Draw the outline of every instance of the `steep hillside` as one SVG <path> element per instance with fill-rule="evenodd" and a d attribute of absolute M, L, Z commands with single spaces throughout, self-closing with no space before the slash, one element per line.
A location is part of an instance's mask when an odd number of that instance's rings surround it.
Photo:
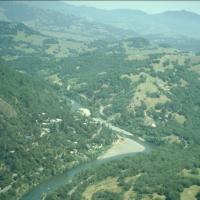
<path fill-rule="evenodd" d="M 198 52 L 200 51 L 199 45 L 200 41 L 199 35 L 200 31 L 198 24 L 199 24 L 200 18 L 198 14 L 190 12 L 184 10 L 180 11 L 171 11 L 158 14 L 153 14 L 151 15 L 138 10 L 130 10 L 126 9 L 122 10 L 102 10 L 91 7 L 70 5 L 63 2 L 48 2 L 48 5 L 44 2 L 22 2 L 14 2 L 5 3 L 1 2 L 1 20 L 8 20 L 22 22 L 50 36 L 68 39 L 72 39 L 78 41 L 89 41 L 99 39 L 119 39 L 139 36 L 140 35 L 160 44 L 168 45 L 169 44 L 176 48 L 195 51 Z"/>
<path fill-rule="evenodd" d="M 1 154 L 0 159 L 0 199 L 18 199 L 33 186 L 58 173 L 68 170 L 79 163 L 95 157 L 101 150 L 98 146 L 105 147 L 113 141 L 114 137 L 110 131 L 96 124 L 84 116 L 70 109 L 68 100 L 60 96 L 44 81 L 38 78 L 34 78 L 27 74 L 9 69 L 9 66 L 3 61 L 1 61 L 0 74 L 0 147 Z M 97 132 L 99 133 L 95 136 L 92 136 Z"/>
<path fill-rule="evenodd" d="M 4 21 L 6 19 L 10 21 L 18 22 L 22 22 L 31 27 L 44 33 L 48 35 L 53 36 L 59 37 L 67 39 L 74 39 L 80 41 L 85 41 L 97 39 L 106 39 L 118 38 L 118 39 L 122 38 L 127 37 L 135 33 L 132 31 L 127 31 L 114 27 L 100 23 L 94 23 L 74 15 L 66 11 L 64 15 L 62 12 L 46 9 L 42 9 L 35 7 L 30 6 L 31 4 L 26 5 L 20 2 L 0 2 L 1 13 L 1 17 Z"/>
<path fill-rule="evenodd" d="M 200 18 L 198 14 L 190 12 L 184 10 L 180 11 L 171 11 L 158 14 L 153 14 L 151 15 L 139 10 L 120 9 L 116 10 L 107 10 L 97 9 L 92 7 L 80 6 L 75 6 L 61 2 L 50 2 L 47 4 L 44 2 L 29 2 L 28 5 L 36 8 L 36 7 L 47 11 L 52 10 L 61 13 L 66 16 L 70 14 L 74 16 L 80 17 L 89 21 L 93 23 L 101 23 L 109 25 L 107 27 L 113 34 L 117 32 L 121 34 L 121 38 L 128 37 L 132 37 L 141 36 L 145 37 L 154 42 L 165 45 L 169 45 L 175 48 L 190 50 L 197 52 L 200 52 L 199 44 L 200 42 L 199 34 L 200 32 L 199 25 Z M 2 15 L 3 19 L 7 16 Z M 83 35 L 79 38 L 83 39 Z M 114 26 L 118 29 L 113 29 Z M 130 30 L 134 31 L 131 34 Z M 72 34 L 70 37 L 74 38 Z M 62 33 L 60 36 L 64 36 Z M 108 27 L 111 25 L 113 27 Z"/>
<path fill-rule="evenodd" d="M 175 36 L 179 35 L 197 38 L 199 38 L 200 28 L 199 27 L 200 15 L 185 10 L 179 11 L 170 11 L 158 14 L 148 14 L 144 12 L 137 10 L 124 9 L 108 10 L 97 9 L 92 7 L 80 6 L 75 6 L 61 2 L 58 3 L 52 2 L 47 5 L 41 2 L 32 2 L 31 5 L 45 9 L 49 9 L 56 10 L 64 14 L 68 13 L 73 14 L 77 16 L 82 17 L 89 19 L 93 21 L 99 22 L 126 29 L 133 30 L 142 35 L 153 34 L 161 34 L 164 36 Z"/>
<path fill-rule="evenodd" d="M 75 55 L 81 52 L 92 51 L 86 46 L 88 46 L 87 42 L 83 42 L 75 40 L 56 37 L 46 35 L 29 27 L 22 23 L 12 22 L 0 21 L 0 25 L 1 29 L 0 34 L 0 39 L 1 43 L 0 45 L 1 49 L 0 50 L 1 54 L 6 60 L 10 61 L 18 59 L 22 63 L 27 62 L 34 59 L 38 60 L 45 61 L 44 62 L 52 58 L 61 59 L 59 58 Z M 42 66 L 38 66 L 39 69 Z"/>

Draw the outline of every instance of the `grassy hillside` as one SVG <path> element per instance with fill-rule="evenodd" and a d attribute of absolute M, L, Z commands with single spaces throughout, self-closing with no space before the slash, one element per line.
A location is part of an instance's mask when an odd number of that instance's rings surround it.
<path fill-rule="evenodd" d="M 181 130 L 171 133 L 161 129 L 159 132 L 160 136 L 175 134 L 183 136 L 186 124 L 191 120 L 193 114 L 188 110 L 188 106 L 194 105 L 194 109 L 197 109 L 198 101 L 196 97 L 198 96 L 198 90 L 199 76 L 192 71 L 198 68 L 199 56 L 184 53 L 175 49 L 165 48 L 154 46 L 134 47 L 131 42 L 124 41 L 119 44 L 115 43 L 109 45 L 100 51 L 96 51 L 91 54 L 87 54 L 74 58 L 68 58 L 64 63 L 70 63 L 64 66 L 60 72 L 60 76 L 63 81 L 67 81 L 67 84 L 70 85 L 70 90 L 73 95 L 77 96 L 77 100 L 90 106 L 94 113 L 98 114 L 101 109 L 101 116 L 116 124 L 121 126 L 130 131 L 133 130 L 140 135 L 146 135 L 146 139 L 153 140 L 153 136 L 154 128 L 148 129 L 155 126 L 164 127 L 168 126 L 172 128 L 174 122 Z M 158 140 L 158 133 L 154 134 Z M 68 72 L 67 77 L 64 75 Z"/>
<path fill-rule="evenodd" d="M 22 23 L 0 21 L 0 25 L 1 29 L 0 33 L 1 49 L 0 51 L 3 58 L 9 61 L 16 60 L 20 61 L 25 64 L 27 60 L 34 59 L 43 61 L 47 61 L 53 57 L 58 59 L 74 55 L 84 51 L 90 51 L 87 46 L 87 42 L 81 42 L 76 40 L 68 39 L 63 39 L 56 37 L 48 36 L 32 29 Z"/>
<path fill-rule="evenodd" d="M 157 46 L 151 44 L 139 38 L 117 42 L 107 43 L 97 42 L 90 45 L 94 45 L 99 48 L 91 54 L 87 53 L 74 58 L 69 58 L 61 62 L 64 64 L 59 76 L 68 87 L 68 93 L 75 99 L 86 106 L 91 110 L 93 115 L 99 116 L 122 128 L 131 132 L 156 146 L 155 150 L 145 155 L 141 155 L 136 158 L 128 158 L 104 165 L 104 166 L 89 171 L 85 174 L 76 177 L 72 183 L 62 188 L 53 194 L 48 196 L 47 199 L 60 199 L 64 196 L 68 199 L 117 199 L 124 200 L 130 198 L 141 200 L 152 199 L 171 199 L 176 200 L 183 199 L 188 195 L 189 191 L 194 191 L 193 196 L 197 195 L 199 186 L 198 169 L 200 165 L 199 160 L 199 119 L 200 115 L 199 108 L 199 68 L 200 57 L 191 52 L 187 53 L 176 49 Z M 187 176 L 179 175 L 186 169 L 195 176 Z M 78 184 L 79 180 L 84 180 L 82 184 Z"/>
<path fill-rule="evenodd" d="M 61 13 L 65 15 L 72 14 L 78 17 L 84 18 L 92 21 L 98 23 L 103 23 L 115 27 L 128 30 L 132 30 L 137 33 L 131 34 L 138 37 L 138 35 L 146 37 L 156 42 L 163 43 L 166 45 L 170 45 L 174 47 L 187 50 L 200 51 L 199 45 L 200 41 L 199 34 L 197 34 L 200 30 L 198 25 L 200 20 L 200 15 L 196 13 L 190 12 L 185 10 L 177 11 L 170 11 L 157 14 L 148 14 L 144 12 L 139 10 L 125 9 L 107 10 L 99 9 L 93 7 L 81 6 L 76 6 L 62 2 L 50 2 L 47 4 L 43 2 L 29 2 L 28 6 L 29 5 L 40 8 L 46 10 L 53 10 Z M 132 35 L 126 35 L 130 37 Z"/>
<path fill-rule="evenodd" d="M 144 12 L 139 10 L 129 9 L 122 9 L 108 10 L 98 9 L 93 7 L 81 6 L 76 6 L 62 2 L 56 3 L 51 1 L 48 5 L 42 2 L 32 2 L 31 5 L 37 7 L 44 9 L 49 9 L 58 11 L 64 14 L 71 14 L 98 22 L 111 25 L 119 28 L 123 28 L 129 30 L 133 30 L 139 34 L 143 36 L 149 34 L 156 35 L 160 35 L 173 37 L 178 35 L 196 38 L 199 38 L 199 34 L 200 29 L 198 25 L 200 19 L 200 15 L 196 13 L 190 12 L 186 10 L 169 11 L 157 14 L 148 14 Z"/>
<path fill-rule="evenodd" d="M 131 35 L 136 34 L 132 31 L 124 30 L 110 25 L 106 25 L 102 23 L 94 23 L 89 20 L 80 17 L 68 12 L 63 13 L 56 10 L 50 9 L 42 9 L 25 3 L 19 2 L 0 2 L 0 19 L 5 20 L 17 22 L 22 22 L 29 26 L 38 30 L 48 35 L 62 38 L 78 40 L 79 41 L 89 41 L 97 39 L 104 39 L 108 38 L 110 39 L 114 38 L 118 39 L 122 38 L 126 38 Z"/>

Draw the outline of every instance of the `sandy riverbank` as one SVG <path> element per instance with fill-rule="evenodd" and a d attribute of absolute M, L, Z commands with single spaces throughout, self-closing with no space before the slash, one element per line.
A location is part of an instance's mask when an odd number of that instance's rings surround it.
<path fill-rule="evenodd" d="M 119 138 L 118 140 L 113 143 L 111 148 L 107 150 L 104 154 L 98 157 L 98 159 L 103 159 L 107 158 L 124 154 L 133 153 L 141 152 L 145 150 L 145 147 L 140 144 L 137 142 L 129 138 L 125 137 L 118 136 Z"/>

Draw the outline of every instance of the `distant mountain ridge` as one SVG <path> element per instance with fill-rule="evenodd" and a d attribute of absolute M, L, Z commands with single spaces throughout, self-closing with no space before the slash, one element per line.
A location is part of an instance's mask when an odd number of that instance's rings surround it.
<path fill-rule="evenodd" d="M 27 3 L 23 2 L 0 2 L 0 6 L 1 10 L 0 11 L 1 15 L 0 20 L 4 20 L 18 22 L 22 22 L 30 27 L 40 31 L 52 31 L 56 33 L 68 33 L 75 35 L 80 35 L 88 37 L 88 39 L 97 39 L 114 38 L 119 39 L 137 34 L 132 30 L 124 30 L 120 28 L 114 27 L 110 25 L 98 22 L 98 23 L 90 21 L 72 13 L 68 12 L 63 13 L 59 10 L 51 8 L 46 7 L 46 9 L 36 7 L 35 5 L 31 6 L 34 2 Z"/>
<path fill-rule="evenodd" d="M 23 2 L 0 2 L 0 20 L 5 20 L 10 21 L 21 22 L 34 29 L 37 30 L 46 35 L 68 39 L 71 39 L 79 41 L 108 40 L 123 39 L 137 37 L 144 37 L 154 42 L 168 45 L 168 44 L 176 48 L 182 48 L 186 50 L 192 50 L 198 52 L 200 51 L 199 42 L 200 44 L 200 28 L 199 24 L 200 20 L 200 15 L 195 13 L 184 10 L 176 11 L 168 11 L 157 14 L 148 14 L 139 10 L 122 9 L 112 10 L 105 10 L 84 6 L 75 6 L 59 1 L 53 2 L 43 2 L 39 1 Z"/>
<path fill-rule="evenodd" d="M 178 35 L 197 38 L 200 38 L 200 25 L 199 27 L 200 19 L 200 15 L 196 13 L 190 12 L 185 10 L 175 11 L 167 11 L 162 13 L 156 14 L 148 14 L 142 11 L 136 10 L 124 9 L 108 10 L 104 10 L 91 7 L 81 6 L 75 6 L 62 2 L 49 2 L 48 5 L 43 2 L 31 2 L 27 4 L 34 6 L 39 7 L 43 9 L 50 9 L 58 11 L 64 14 L 72 14 L 81 17 L 85 18 L 92 21 L 111 25 L 116 27 L 130 30 L 134 30 L 136 32 L 141 35 L 147 35 L 152 33 L 155 34 L 162 34 L 165 36 L 178 36 Z"/>

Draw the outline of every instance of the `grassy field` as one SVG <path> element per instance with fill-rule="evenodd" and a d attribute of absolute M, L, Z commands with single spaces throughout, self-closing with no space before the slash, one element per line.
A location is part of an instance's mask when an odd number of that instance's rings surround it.
<path fill-rule="evenodd" d="M 119 77 L 122 79 L 126 78 L 131 80 L 133 82 L 138 82 L 140 79 L 140 74 L 135 74 L 137 75 L 133 74 L 128 74 L 130 75 L 126 74 L 124 74 Z"/>
<path fill-rule="evenodd" d="M 55 31 L 51 31 L 44 30 L 40 31 L 40 32 L 46 35 L 62 39 L 65 38 L 76 39 L 74 40 L 81 41 L 89 41 L 89 38 L 86 36 L 82 34 L 73 33 L 67 32 Z"/>
<path fill-rule="evenodd" d="M 162 138 L 163 140 L 168 142 L 172 144 L 173 143 L 180 144 L 181 142 L 180 138 L 178 136 L 171 134 L 173 135 L 166 136 Z"/>
<path fill-rule="evenodd" d="M 171 101 L 164 93 L 163 91 L 166 91 L 170 93 L 170 89 L 173 87 L 177 87 L 177 85 L 173 85 L 167 82 L 165 82 L 161 79 L 157 77 L 154 77 L 145 72 L 141 72 L 138 74 L 124 74 L 119 77 L 122 79 L 128 79 L 131 81 L 134 86 L 133 90 L 133 96 L 127 108 L 129 112 L 134 111 L 138 107 L 140 107 L 143 103 L 146 105 L 146 109 L 144 113 L 144 122 L 146 125 L 150 125 L 155 124 L 154 120 L 149 116 L 148 117 L 147 111 L 148 111 L 153 108 L 154 110 L 156 105 L 160 103 L 163 104 L 167 103 L 167 102 Z M 171 57 L 168 55 L 161 58 L 161 62 L 158 64 L 153 65 L 157 67 L 158 67 L 160 71 L 164 72 L 165 68 L 163 67 L 162 69 L 162 63 L 166 61 L 166 59 L 170 59 L 175 62 L 177 59 L 180 64 L 182 64 L 185 62 L 186 58 L 185 56 L 179 56 L 175 55 Z M 183 124 L 186 120 L 185 116 L 181 115 L 177 113 L 171 113 L 174 118 L 179 124 Z M 180 86 L 183 87 L 187 87 L 187 83 L 184 79 L 180 79 Z M 173 64 L 171 64 L 167 67 L 173 68 Z M 157 95 L 153 97 L 151 95 L 153 94 L 157 94 Z M 136 84 L 137 86 L 134 85 Z"/>
<path fill-rule="evenodd" d="M 155 108 L 156 104 L 161 103 L 161 104 L 165 104 L 166 102 L 171 101 L 167 96 L 162 93 L 162 90 L 167 91 L 171 90 L 169 89 L 172 87 L 168 85 L 168 83 L 163 81 L 157 77 L 154 77 L 144 72 L 142 72 L 138 74 L 125 74 L 121 75 L 120 79 L 130 79 L 133 84 L 143 79 L 143 82 L 139 83 L 136 87 L 134 85 L 134 89 L 133 96 L 127 108 L 129 112 L 133 111 L 134 112 L 136 108 L 142 105 L 142 103 L 145 103 L 146 107 L 147 107 L 144 113 L 144 122 L 146 125 L 150 125 L 155 124 L 154 120 L 149 116 L 147 115 L 147 111 L 151 109 L 151 108 Z M 174 117 L 183 124 L 184 120 L 185 119 L 177 114 Z M 159 94 L 155 97 L 151 97 L 147 94 L 152 94 L 154 93 Z"/>
<path fill-rule="evenodd" d="M 177 113 L 172 113 L 172 114 L 177 122 L 181 124 L 183 124 L 186 120 L 185 116 L 183 115 L 181 115 Z"/>
<path fill-rule="evenodd" d="M 198 73 L 199 75 L 200 73 L 200 64 L 195 64 L 197 65 L 193 65 L 191 68 L 191 70 Z"/>
<path fill-rule="evenodd" d="M 121 192 L 121 188 L 122 187 L 118 186 L 117 178 L 115 177 L 109 177 L 104 180 L 95 184 L 88 186 L 85 191 L 84 191 L 82 195 L 86 200 L 90 200 L 92 199 L 92 195 L 99 191 L 108 191 L 116 193 Z"/>
<path fill-rule="evenodd" d="M 147 108 L 147 110 L 153 107 L 158 103 L 163 103 L 163 104 L 171 100 L 163 94 L 160 93 L 160 89 L 168 90 L 169 88 L 168 84 L 160 79 L 155 77 L 153 77 L 150 75 L 145 73 L 141 73 L 138 75 L 129 76 L 128 78 L 134 81 L 141 79 L 144 79 L 144 82 L 140 83 L 135 90 L 134 94 L 129 107 L 133 109 L 136 107 L 140 106 L 142 103 L 143 102 L 146 104 Z M 147 93 L 158 93 L 160 94 L 159 97 L 153 98 L 147 96 Z"/>
<path fill-rule="evenodd" d="M 16 46 L 14 47 L 16 51 L 21 51 L 27 54 L 31 54 L 35 52 L 36 51 L 32 48 L 25 45 L 18 45 L 20 46 Z"/>
<path fill-rule="evenodd" d="M 196 200 L 196 197 L 195 197 L 200 191 L 200 186 L 194 185 L 190 186 L 192 187 L 187 188 L 186 187 L 180 195 L 180 199 L 182 200 Z M 195 169 L 195 171 L 193 171 L 186 169 L 182 170 L 179 175 L 187 178 L 198 179 L 199 181 L 200 177 L 200 168 L 196 168 L 198 169 Z"/>
<path fill-rule="evenodd" d="M 92 185 L 89 185 L 85 190 L 82 195 L 82 197 L 86 200 L 91 200 L 93 195 L 98 192 L 109 191 L 107 192 L 118 193 L 122 192 L 124 193 L 122 195 L 123 200 L 132 200 L 136 199 L 136 194 L 134 191 L 134 184 L 140 176 L 140 174 L 139 174 L 135 176 L 126 177 L 125 180 L 126 183 L 130 182 L 133 186 L 128 189 L 128 190 L 124 192 L 123 191 L 121 186 L 119 184 L 117 177 L 109 177 L 102 181 L 100 181 Z M 154 194 L 143 195 L 145 196 L 141 199 L 144 200 L 164 200 L 167 198 L 163 195 L 160 195 L 156 193 L 152 193 Z"/>
<path fill-rule="evenodd" d="M 157 63 L 153 64 L 153 67 L 156 72 L 163 72 L 167 69 L 172 69 L 174 68 L 174 64 L 176 61 L 179 65 L 183 65 L 188 58 L 188 56 L 184 55 L 171 54 L 167 54 L 167 55 L 162 56 L 159 63 Z"/>
<path fill-rule="evenodd" d="M 123 200 L 128 200 L 135 199 L 136 198 L 136 194 L 133 190 L 132 186 L 129 190 L 124 193 Z"/>
<path fill-rule="evenodd" d="M 191 64 L 196 65 L 194 64 L 199 64 L 200 62 L 200 56 L 198 56 L 192 55 L 194 56 L 190 56 Z"/>
<path fill-rule="evenodd" d="M 66 57 L 70 55 L 70 50 L 71 50 L 75 51 L 79 53 L 82 52 L 89 51 L 88 47 L 84 42 L 78 41 L 71 41 L 62 39 L 58 39 L 58 43 L 48 45 L 48 49 L 47 47 L 46 52 L 48 54 L 55 55 L 57 57 Z"/>
<path fill-rule="evenodd" d="M 82 195 L 85 199 L 86 200 L 91 200 L 93 195 L 97 192 L 104 191 L 106 191 L 114 193 L 118 193 L 123 192 L 122 188 L 119 184 L 118 180 L 118 177 L 109 177 L 104 180 L 88 186 L 85 191 L 84 191 Z M 130 190 L 125 191 L 123 194 L 123 200 L 126 200 L 135 199 L 136 195 L 136 194 L 134 191 L 134 186 L 133 186 L 128 189 Z M 139 178 L 140 174 L 139 174 L 135 176 L 126 177 L 125 180 L 125 182 L 130 182 L 128 183 L 134 184 L 137 179 Z"/>
<path fill-rule="evenodd" d="M 129 54 L 127 58 L 127 60 L 131 61 L 134 60 L 144 60 L 149 58 L 149 56 L 147 55 L 139 55 Z"/>
<path fill-rule="evenodd" d="M 198 193 L 199 191 L 200 193 L 200 186 L 194 185 L 190 186 L 192 187 L 186 188 L 185 188 L 183 192 L 182 192 L 180 196 L 181 198 L 179 199 L 184 200 L 196 200 L 196 197 L 195 197 Z"/>
<path fill-rule="evenodd" d="M 124 50 L 127 57 L 126 59 L 131 61 L 132 60 L 144 60 L 149 58 L 149 55 L 153 54 L 157 54 L 161 53 L 170 54 L 167 56 L 162 58 L 161 63 L 168 57 L 173 60 L 174 60 L 173 55 L 171 58 L 171 56 L 173 53 L 176 58 L 177 50 L 173 48 L 164 48 L 156 46 L 152 46 L 149 48 L 147 47 L 143 48 L 139 48 L 139 49 L 134 47 L 129 43 L 131 42 L 126 41 L 122 43 L 122 47 Z M 159 68 L 156 69 L 160 70 Z M 180 57 L 179 59 L 181 59 Z"/>
<path fill-rule="evenodd" d="M 193 172 L 190 170 L 185 169 L 181 171 L 183 172 L 180 173 L 181 176 L 189 178 L 200 179 L 200 168 L 197 168 L 195 173 L 191 173 Z"/>
<path fill-rule="evenodd" d="M 22 41 L 31 43 L 37 45 L 42 45 L 44 38 L 44 37 L 39 35 L 35 35 L 31 34 L 33 35 L 28 35 L 23 32 L 18 32 L 16 36 L 14 38 L 15 41 Z"/>

